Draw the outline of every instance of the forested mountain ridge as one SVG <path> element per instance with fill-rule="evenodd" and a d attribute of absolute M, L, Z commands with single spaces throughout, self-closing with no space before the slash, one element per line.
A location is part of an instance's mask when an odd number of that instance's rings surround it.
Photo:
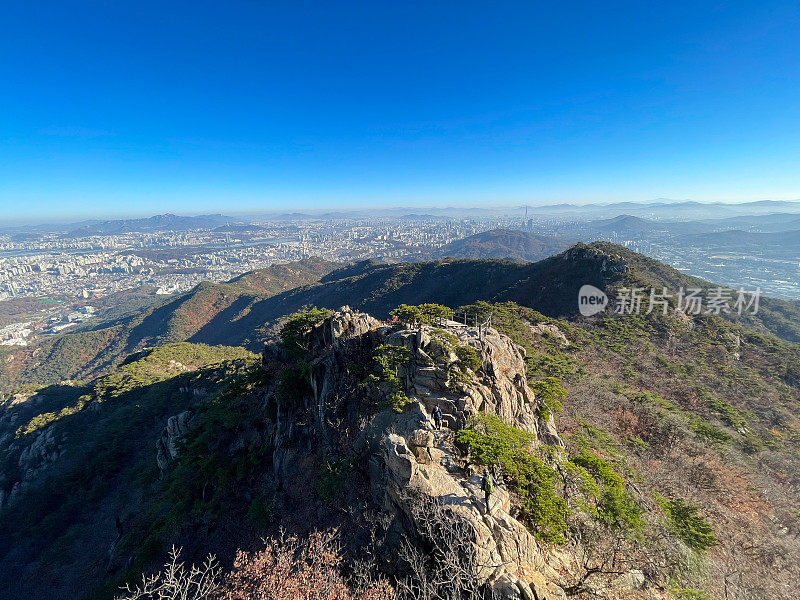
<path fill-rule="evenodd" d="M 436 434 L 428 452 L 413 428 L 430 417 L 432 385 L 458 443 L 471 445 L 471 461 L 497 461 L 512 494 L 500 510 L 516 516 L 539 540 L 526 553 L 513 580 L 546 587 L 548 581 L 576 597 L 594 594 L 623 598 L 634 588 L 639 597 L 703 598 L 701 587 L 711 596 L 776 598 L 796 580 L 796 452 L 800 440 L 796 409 L 800 379 L 800 352 L 795 344 L 749 332 L 712 315 L 687 321 L 662 315 L 606 317 L 570 324 L 513 304 L 477 302 L 462 309 L 491 320 L 508 341 L 465 331 L 426 328 L 423 357 L 456 357 L 443 380 L 431 379 L 430 368 L 417 363 L 409 381 L 402 365 L 393 384 L 384 344 L 413 344 L 420 334 L 384 326 L 362 313 L 339 312 L 333 321 L 319 321 L 326 313 L 301 313 L 312 328 L 309 338 L 299 329 L 304 350 L 287 353 L 272 345 L 259 365 L 244 351 L 179 343 L 134 356 L 117 371 L 86 388 L 42 390 L 34 400 L 6 407 L 5 478 L 22 477 L 0 517 L 4 573 L 30 572 L 30 576 L 7 586 L 27 585 L 40 590 L 40 597 L 73 597 L 70 586 L 109 582 L 92 597 L 109 598 L 117 581 L 162 559 L 171 542 L 181 544 L 195 561 L 209 550 L 229 558 L 237 547 L 258 548 L 257 537 L 283 526 L 295 531 L 332 526 L 364 533 L 365 523 L 345 517 L 338 507 L 360 505 L 373 473 L 362 460 L 358 433 L 364 422 L 344 416 L 353 411 L 402 436 L 390 439 L 400 456 L 411 448 L 425 477 L 432 477 L 440 461 L 464 461 L 462 455 Z M 540 440 L 534 455 L 542 466 L 536 495 L 528 500 L 517 460 L 483 444 L 527 431 Z M 574 482 L 560 466 L 595 471 L 602 495 L 580 487 L 558 500 Z M 469 414 L 501 414 L 517 431 L 493 422 L 473 423 Z M 56 552 L 82 557 L 64 577 Z M 325 435 L 307 420 L 323 410 L 332 432 Z M 75 543 L 85 546 L 90 538 L 101 553 L 68 551 Z M 530 391 L 521 388 L 513 366 L 523 364 Z M 463 343 L 480 350 L 477 364 L 459 349 Z M 479 502 L 465 482 L 464 510 Z M 467 390 L 474 408 L 459 408 L 458 397 Z M 307 421 L 299 441 L 286 428 Z M 563 545 L 578 535 L 583 540 L 578 553 Z M 631 570 L 631 583 L 616 582 L 619 570 Z M 582 493 L 598 507 L 573 502 Z M 502 374 L 515 382 L 511 388 L 496 379 Z M 496 428 L 489 438 L 480 437 L 485 426 Z M 394 501 L 413 511 L 401 493 Z M 405 400 L 388 399 L 396 388 Z M 345 533 L 345 545 L 359 542 Z M 105 557 L 104 536 L 112 551 Z M 562 550 L 550 555 L 549 543 Z"/>
<path fill-rule="evenodd" d="M 523 231 L 508 229 L 494 229 L 489 231 L 479 233 L 450 243 L 438 249 L 435 254 L 438 259 L 447 257 L 480 259 L 485 258 L 506 259 L 531 262 L 541 260 L 569 248 L 570 243 L 565 239 L 546 235 L 539 235 Z"/>
<path fill-rule="evenodd" d="M 238 372 L 257 362 L 257 357 L 240 348 L 219 348 L 183 343 L 159 347 L 140 354 L 89 385 L 56 385 L 43 388 L 29 400 L 6 400 L 0 414 L 0 530 L 2 545 L 0 598 L 21 598 L 20 588 L 38 598 L 80 598 L 101 583 L 122 523 L 139 509 L 147 483 L 157 477 L 157 444 L 168 418 L 219 392 Z"/>
<path fill-rule="evenodd" d="M 436 302 L 454 307 L 480 300 L 511 300 L 553 317 L 572 317 L 578 313 L 577 295 L 581 285 L 590 284 L 604 290 L 608 285 L 668 288 L 674 295 L 680 287 L 710 289 L 715 285 L 684 274 L 664 264 L 613 244 L 597 241 L 592 245 L 578 244 L 560 254 L 535 263 L 523 263 L 498 260 L 450 259 L 428 262 L 385 264 L 367 260 L 344 267 L 315 258 L 242 275 L 226 284 L 205 283 L 159 307 L 88 330 L 64 334 L 37 347 L 2 351 L 6 358 L 0 362 L 0 391 L 10 391 L 23 382 L 42 384 L 89 377 L 103 372 L 129 353 L 150 345 L 181 341 L 242 346 L 256 352 L 264 341 L 274 337 L 282 316 L 311 305 L 333 309 L 343 305 L 357 307 L 385 319 L 392 308 L 403 303 Z M 800 341 L 800 305 L 771 298 L 761 298 L 758 314 L 723 314 L 725 318 L 748 323 L 761 332 L 771 332 L 785 339 Z"/>

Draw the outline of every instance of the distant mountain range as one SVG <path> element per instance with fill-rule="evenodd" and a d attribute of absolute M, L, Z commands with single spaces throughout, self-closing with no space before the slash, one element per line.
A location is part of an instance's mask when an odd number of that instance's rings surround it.
<path fill-rule="evenodd" d="M 614 236 L 618 239 L 652 240 L 660 236 L 670 236 L 673 241 L 691 247 L 735 253 L 752 252 L 760 255 L 783 259 L 795 256 L 800 263 L 800 217 L 791 213 L 774 213 L 766 215 L 753 215 L 701 220 L 677 221 L 656 221 L 626 214 L 609 219 L 589 221 L 584 227 L 591 237 L 607 237 Z"/>
<path fill-rule="evenodd" d="M 90 220 L 73 223 L 66 222 L 35 224 L 30 225 L 10 223 L 0 228 L 5 233 L 32 231 L 42 232 L 65 231 L 78 233 L 95 229 L 100 232 L 148 231 L 160 228 L 176 230 L 194 227 L 215 227 L 231 223 L 246 223 L 254 221 L 295 221 L 332 219 L 391 218 L 412 220 L 454 219 L 500 217 L 519 217 L 521 223 L 527 211 L 528 216 L 564 217 L 580 219 L 611 219 L 623 214 L 649 219 L 668 220 L 717 219 L 755 216 L 759 217 L 779 213 L 791 214 L 800 220 L 800 201 L 777 201 L 769 200 L 739 203 L 713 202 L 709 203 L 686 200 L 659 199 L 651 202 L 630 202 L 577 204 L 567 203 L 539 205 L 488 206 L 406 207 L 331 210 L 319 211 L 268 211 L 239 215 L 235 218 L 222 215 L 179 216 L 168 214 L 145 218 Z"/>
<path fill-rule="evenodd" d="M 603 235 L 617 234 L 618 236 L 641 237 L 660 233 L 675 235 L 685 235 L 745 230 L 752 233 L 785 232 L 800 230 L 800 216 L 793 213 L 769 213 L 771 214 L 738 216 L 710 219 L 678 220 L 652 220 L 628 214 L 623 214 L 607 219 L 592 220 L 585 223 L 585 229 Z"/>
<path fill-rule="evenodd" d="M 800 230 L 800 216 L 793 213 L 772 213 L 763 215 L 754 215 L 731 217 L 719 219 L 707 220 L 704 222 L 721 227 L 743 229 L 747 230 L 754 229 L 765 232 L 770 231 L 783 231 Z"/>
<path fill-rule="evenodd" d="M 700 235 L 687 235 L 680 238 L 695 246 L 712 248 L 717 247 L 741 251 L 755 249 L 764 252 L 772 248 L 783 256 L 794 254 L 800 263 L 800 230 L 771 232 L 755 232 L 739 230 L 729 230 L 718 232 L 707 233 Z"/>
<path fill-rule="evenodd" d="M 111 220 L 85 223 L 65 234 L 65 237 L 83 237 L 95 235 L 114 235 L 132 232 L 179 231 L 186 231 L 196 229 L 213 228 L 226 225 L 235 220 L 220 214 L 192 216 L 180 216 L 168 213 L 145 218 Z"/>
<path fill-rule="evenodd" d="M 648 234 L 655 230 L 664 230 L 665 224 L 647 220 L 633 215 L 624 214 L 613 218 L 590 221 L 585 225 L 589 228 L 605 234 L 620 233 L 631 235 L 641 235 Z"/>
<path fill-rule="evenodd" d="M 785 212 L 800 215 L 800 201 L 777 201 L 769 200 L 739 203 L 713 202 L 701 202 L 686 200 L 659 199 L 651 202 L 629 202 L 576 204 L 566 203 L 538 205 L 473 206 L 424 207 L 413 209 L 407 207 L 362 209 L 316 212 L 312 210 L 292 213 L 273 211 L 249 215 L 253 219 L 320 219 L 335 216 L 339 218 L 361 218 L 376 217 L 425 219 L 440 218 L 474 218 L 519 215 L 522 219 L 527 206 L 529 216 L 534 217 L 541 215 L 554 216 L 560 215 L 590 218 L 610 218 L 623 213 L 649 218 L 704 219 Z"/>

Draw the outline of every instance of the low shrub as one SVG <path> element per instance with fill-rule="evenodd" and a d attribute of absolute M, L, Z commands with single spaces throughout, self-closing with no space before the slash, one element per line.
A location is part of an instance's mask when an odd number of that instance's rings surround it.
<path fill-rule="evenodd" d="M 654 497 L 667 518 L 668 528 L 689 547 L 696 552 L 701 553 L 718 544 L 712 526 L 699 512 L 698 507 L 689 504 L 680 498 L 668 499 L 655 492 Z"/>
<path fill-rule="evenodd" d="M 563 409 L 562 401 L 566 395 L 566 391 L 561 384 L 560 380 L 554 377 L 549 377 L 544 380 L 531 382 L 530 385 L 534 392 L 538 401 L 537 411 L 540 418 L 547 420 L 551 414 L 559 412 Z"/>
<path fill-rule="evenodd" d="M 586 470 L 596 482 L 598 492 L 594 499 L 596 511 L 593 511 L 594 515 L 611 527 L 621 528 L 634 532 L 640 531 L 645 527 L 642 518 L 643 509 L 630 494 L 625 491 L 622 477 L 616 473 L 610 465 L 595 453 L 588 451 L 584 451 L 570 459 L 571 463 Z"/>
<path fill-rule="evenodd" d="M 556 494 L 555 487 L 558 477 L 556 471 L 536 458 L 528 448 L 534 439 L 532 434 L 504 423 L 499 417 L 483 413 L 470 419 L 467 427 L 456 434 L 456 443 L 468 448 L 471 459 L 478 464 L 496 466 L 500 468 L 511 488 L 518 497 L 520 508 L 520 517 L 531 526 L 536 537 L 552 543 L 563 542 L 567 526 L 568 509 L 565 500 Z"/>
<path fill-rule="evenodd" d="M 729 434 L 702 418 L 696 415 L 689 415 L 689 424 L 692 430 L 697 436 L 706 440 L 725 444 L 730 443 L 731 437 Z"/>

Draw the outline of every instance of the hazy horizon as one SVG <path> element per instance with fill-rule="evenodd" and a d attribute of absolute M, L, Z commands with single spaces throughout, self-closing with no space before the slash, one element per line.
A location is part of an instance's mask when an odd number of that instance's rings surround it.
<path fill-rule="evenodd" d="M 651 200 L 596 202 L 550 202 L 505 204 L 501 203 L 467 204 L 449 203 L 388 206 L 376 205 L 354 205 L 302 206 L 256 210 L 229 209 L 222 206 L 206 210 L 176 209 L 165 208 L 159 212 L 145 211 L 95 212 L 90 214 L 77 212 L 49 218 L 39 217 L 0 217 L 0 226 L 28 226 L 69 224 L 85 221 L 138 219 L 169 215 L 181 217 L 198 217 L 212 215 L 220 215 L 244 219 L 270 218 L 270 216 L 340 214 L 364 213 L 372 211 L 379 215 L 396 215 L 400 213 L 423 214 L 429 211 L 443 213 L 447 211 L 466 211 L 474 213 L 495 213 L 524 212 L 527 206 L 532 216 L 536 216 L 536 209 L 552 209 L 563 207 L 577 210 L 593 208 L 614 208 L 660 206 L 681 205 L 746 207 L 770 204 L 776 204 L 800 211 L 800 199 L 776 200 L 772 198 L 748 201 L 700 201 L 689 199 L 678 199 L 658 198 Z"/>

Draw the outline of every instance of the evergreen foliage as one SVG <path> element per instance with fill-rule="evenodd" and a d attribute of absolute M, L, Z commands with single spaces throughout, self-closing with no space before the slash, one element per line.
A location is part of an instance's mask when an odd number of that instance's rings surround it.
<path fill-rule="evenodd" d="M 622 477 L 617 474 L 610 465 L 596 454 L 589 451 L 585 451 L 569 460 L 572 464 L 585 470 L 594 480 L 597 488 L 589 488 L 596 494 L 591 494 L 596 502 L 594 514 L 609 526 L 625 529 L 631 532 L 641 531 L 644 527 L 642 516 L 643 509 L 624 489 Z"/>
<path fill-rule="evenodd" d="M 377 381 L 383 383 L 387 389 L 384 405 L 395 412 L 400 413 L 406 405 L 412 402 L 402 390 L 402 385 L 398 375 L 399 366 L 406 365 L 410 358 L 410 354 L 407 348 L 388 344 L 382 344 L 376 348 L 372 355 L 379 372 Z"/>
<path fill-rule="evenodd" d="M 314 307 L 308 309 L 299 311 L 291 315 L 282 327 L 280 331 L 281 345 L 290 356 L 297 357 L 301 356 L 306 350 L 304 338 L 307 333 L 316 325 L 332 314 L 328 309 L 321 309 Z"/>
<path fill-rule="evenodd" d="M 530 385 L 533 390 L 538 401 L 538 413 L 541 418 L 547 420 L 551 414 L 559 412 L 563 409 L 562 401 L 566 395 L 566 391 L 561 384 L 561 381 L 555 377 L 549 377 L 544 380 L 530 382 Z"/>
<path fill-rule="evenodd" d="M 468 448 L 472 460 L 479 464 L 499 467 L 519 501 L 521 518 L 530 524 L 536 537 L 552 543 L 562 543 L 567 529 L 568 508 L 565 501 L 554 492 L 558 476 L 556 471 L 536 458 L 529 448 L 534 439 L 534 435 L 504 423 L 498 416 L 482 413 L 470 419 L 467 427 L 456 433 L 456 442 Z"/>
<path fill-rule="evenodd" d="M 712 525 L 699 513 L 699 509 L 680 498 L 674 498 L 668 499 L 656 493 L 655 498 L 667 518 L 669 528 L 688 546 L 693 550 L 699 553 L 704 553 L 710 548 L 718 544 Z"/>
<path fill-rule="evenodd" d="M 452 309 L 444 305 L 433 303 L 425 303 L 418 305 L 413 305 L 401 304 L 389 313 L 397 318 L 404 326 L 432 325 L 442 325 L 444 321 L 453 319 L 454 313 Z"/>

